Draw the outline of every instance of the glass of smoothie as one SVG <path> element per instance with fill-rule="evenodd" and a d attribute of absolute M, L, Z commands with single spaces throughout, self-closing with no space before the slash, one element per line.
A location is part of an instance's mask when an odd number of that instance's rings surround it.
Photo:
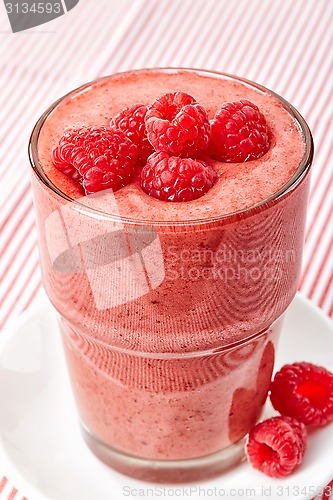
<path fill-rule="evenodd" d="M 298 112 L 278 95 L 252 82 L 233 76 L 198 70 L 180 69 L 150 69 L 121 73 L 96 80 L 62 97 L 41 116 L 33 131 L 30 144 L 33 194 L 36 212 L 43 283 L 48 297 L 56 309 L 71 381 L 84 438 L 93 452 L 114 469 L 141 479 L 163 482 L 193 481 L 215 475 L 244 459 L 244 439 L 249 430 L 260 418 L 268 392 L 283 315 L 295 295 L 299 282 L 313 145 L 309 128 Z M 159 95 L 182 91 L 194 97 L 212 119 L 222 103 L 246 99 L 257 105 L 265 117 L 270 131 L 270 148 L 261 158 L 238 163 L 207 158 L 216 175 L 215 184 L 201 197 L 188 201 L 165 201 L 149 195 L 140 185 L 140 164 L 129 184 L 116 190 L 106 189 L 86 195 L 75 176 L 69 176 L 54 166 L 54 151 L 67 128 L 110 126 L 110 119 L 126 108 L 136 104 L 150 105 Z"/>

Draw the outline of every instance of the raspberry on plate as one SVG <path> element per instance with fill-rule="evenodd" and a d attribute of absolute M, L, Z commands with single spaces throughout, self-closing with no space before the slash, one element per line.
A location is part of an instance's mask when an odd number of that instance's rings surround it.
<path fill-rule="evenodd" d="M 209 154 L 216 159 L 220 161 L 231 162 L 243 162 L 260 158 L 267 152 L 270 146 L 269 130 L 264 116 L 256 105 L 245 99 L 241 99 L 238 101 L 224 103 L 216 113 L 214 119 L 210 121 L 211 131 L 209 149 Z"/>
<path fill-rule="evenodd" d="M 171 157 L 163 152 L 152 154 L 149 158 L 141 173 L 141 185 L 144 191 L 151 196 L 165 201 L 180 202 L 193 200 L 198 198 L 205 194 L 213 185 L 216 179 L 216 174 L 212 167 L 201 161 L 187 158 Z"/>
<path fill-rule="evenodd" d="M 125 109 L 114 117 L 110 122 L 110 126 L 118 129 L 125 133 L 126 136 L 134 143 L 138 146 L 139 154 L 139 160 L 145 163 L 149 155 L 153 153 L 153 148 L 147 137 L 145 122 L 145 118 L 147 111 L 147 106 L 139 104 L 136 104 Z"/>
<path fill-rule="evenodd" d="M 288 364 L 284 366 L 276 373 L 270 389 L 270 398 L 273 406 L 279 413 L 296 418 L 301 421 L 306 425 L 323 426 L 333 421 L 333 374 L 324 368 L 305 362 L 297 362 L 299 363 Z"/>
<path fill-rule="evenodd" d="M 252 466 L 262 472 L 271 477 L 280 478 L 290 475 L 302 461 L 306 448 L 306 427 L 295 419 L 283 416 L 277 416 L 269 419 L 257 424 L 251 430 L 248 436 L 245 449 L 247 457 Z"/>
<path fill-rule="evenodd" d="M 53 151 L 53 164 L 66 175 L 79 182 L 83 187 L 86 194 L 94 193 L 106 189 L 116 191 L 130 182 L 134 174 L 138 155 L 138 148 L 122 131 L 104 127 L 84 127 L 68 131 L 61 137 L 59 144 Z"/>
<path fill-rule="evenodd" d="M 183 92 L 175 92 L 173 93 L 168 93 L 157 99 L 148 109 L 145 119 L 146 127 L 148 138 L 151 143 L 157 152 L 165 152 L 171 155 L 189 157 L 194 156 L 198 151 L 202 151 L 207 148 L 209 141 L 210 126 L 207 113 L 203 107 L 197 103 L 193 97 Z"/>

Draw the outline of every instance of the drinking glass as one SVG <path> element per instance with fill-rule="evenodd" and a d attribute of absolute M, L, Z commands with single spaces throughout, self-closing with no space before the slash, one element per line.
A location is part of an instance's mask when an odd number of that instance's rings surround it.
<path fill-rule="evenodd" d="M 245 209 L 204 219 L 181 221 L 153 221 L 124 217 L 119 211 L 116 194 L 108 190 L 73 200 L 49 180 L 39 159 L 38 139 L 43 125 L 61 100 L 52 105 L 40 118 L 32 133 L 30 149 L 33 194 L 37 221 L 41 267 L 44 288 L 57 313 L 71 382 L 84 437 L 92 451 L 110 466 L 126 474 L 143 479 L 163 482 L 192 481 L 213 476 L 243 459 L 245 436 L 261 415 L 268 391 L 284 313 L 296 293 L 299 282 L 313 145 L 309 128 L 298 112 L 282 98 L 277 97 L 299 125 L 305 142 L 304 156 L 287 183 L 268 198 Z M 274 93 L 255 84 L 249 83 L 267 93 Z M 226 78 L 216 73 L 210 73 L 215 78 Z"/>

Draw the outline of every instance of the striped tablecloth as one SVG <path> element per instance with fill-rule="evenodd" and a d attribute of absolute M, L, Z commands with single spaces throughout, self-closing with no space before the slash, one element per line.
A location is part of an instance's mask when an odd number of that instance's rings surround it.
<path fill-rule="evenodd" d="M 4 7 L 0 1 L 1 85 L 1 155 L 2 247 L 1 326 L 6 325 L 39 298 L 41 288 L 35 225 L 28 171 L 27 143 L 34 124 L 44 110 L 57 98 L 76 87 L 99 76 L 134 68 L 162 66 L 178 66 L 210 69 L 239 75 L 258 82 L 276 91 L 292 103 L 306 119 L 314 135 L 315 153 L 304 256 L 304 268 L 300 291 L 307 296 L 327 314 L 333 316 L 333 288 L 332 257 L 333 221 L 331 216 L 333 196 L 333 163 L 331 155 L 332 120 L 332 46 L 333 0 L 80 0 L 79 4 L 69 13 L 49 23 L 12 35 Z M 21 500 L 24 492 L 18 492 L 0 463 L 0 498 Z"/>

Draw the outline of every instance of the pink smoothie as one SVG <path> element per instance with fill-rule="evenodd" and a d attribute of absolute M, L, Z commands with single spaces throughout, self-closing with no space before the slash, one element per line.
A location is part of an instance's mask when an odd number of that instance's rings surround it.
<path fill-rule="evenodd" d="M 168 460 L 200 457 L 222 450 L 241 439 L 258 419 L 267 395 L 282 316 L 297 290 L 301 261 L 309 176 L 299 173 L 300 166 L 310 154 L 306 148 L 304 135 L 294 115 L 276 96 L 241 80 L 203 72 L 147 70 L 116 75 L 98 80 L 63 98 L 46 117 L 39 134 L 35 160 L 40 162 L 40 174 L 33 179 L 44 285 L 50 299 L 60 314 L 60 322 L 74 393 L 83 425 L 92 435 L 112 449 L 142 458 Z M 162 202 L 143 193 L 137 176 L 131 184 L 114 193 L 106 192 L 94 197 L 84 197 L 80 187 L 52 167 L 51 153 L 65 129 L 85 125 L 108 125 L 111 117 L 126 107 L 136 103 L 149 104 L 165 92 L 186 91 L 205 107 L 211 119 L 223 102 L 246 98 L 257 104 L 267 121 L 272 134 L 271 148 L 261 159 L 239 164 L 224 163 L 206 159 L 216 170 L 219 178 L 212 189 L 198 200 L 181 203 Z M 278 196 L 273 196 L 293 178 L 295 182 Z"/>

